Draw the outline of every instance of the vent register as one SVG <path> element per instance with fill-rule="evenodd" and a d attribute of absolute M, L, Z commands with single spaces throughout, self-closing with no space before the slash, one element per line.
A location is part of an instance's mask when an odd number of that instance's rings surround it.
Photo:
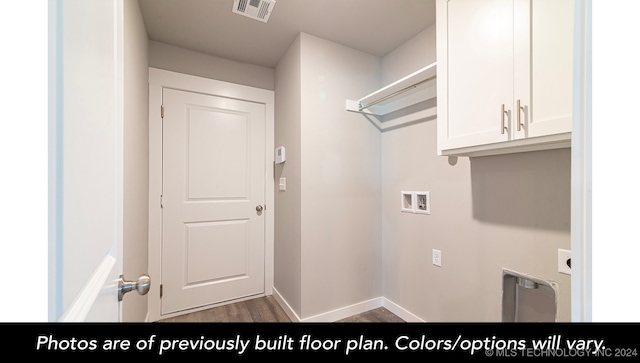
<path fill-rule="evenodd" d="M 275 5 L 275 0 L 234 0 L 233 12 L 253 19 L 261 21 L 266 23 L 271 15 L 272 10 Z"/>

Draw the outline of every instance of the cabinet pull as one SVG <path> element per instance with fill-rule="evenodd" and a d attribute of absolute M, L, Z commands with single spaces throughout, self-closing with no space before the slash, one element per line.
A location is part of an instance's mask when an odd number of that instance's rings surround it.
<path fill-rule="evenodd" d="M 517 100 L 517 109 L 518 115 L 517 117 L 518 129 L 516 130 L 520 131 L 524 126 L 521 121 L 521 112 L 525 112 L 525 107 L 521 107 L 521 101 L 519 100 Z"/>
<path fill-rule="evenodd" d="M 505 104 L 502 104 L 501 107 L 501 134 L 504 134 L 508 129 L 505 125 L 505 115 L 508 111 L 505 110 Z"/>

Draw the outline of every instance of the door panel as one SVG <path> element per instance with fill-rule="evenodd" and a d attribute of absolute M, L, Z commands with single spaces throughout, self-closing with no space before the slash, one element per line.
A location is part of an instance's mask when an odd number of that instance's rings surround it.
<path fill-rule="evenodd" d="M 122 70 L 122 52 L 123 2 L 119 0 L 114 2 L 94 1 L 53 1 L 49 3 L 49 30 L 51 37 L 50 60 L 55 66 L 50 73 L 50 89 L 54 96 L 51 100 L 50 175 L 51 190 L 50 209 L 51 214 L 49 271 L 51 288 L 49 294 L 49 320 L 69 322 L 96 321 L 117 322 L 121 320 L 120 304 L 118 300 L 117 280 L 122 272 Z"/>
<path fill-rule="evenodd" d="M 247 141 L 248 117 L 244 114 L 228 113 L 224 110 L 208 109 L 200 109 L 190 105 L 188 109 L 188 182 L 188 200 L 206 199 L 213 200 L 219 198 L 244 198 L 248 195 L 247 184 Z M 220 171 L 224 171 L 224 178 L 219 177 Z"/>
<path fill-rule="evenodd" d="M 249 276 L 247 256 L 249 249 L 249 224 L 247 220 L 238 220 L 234 221 L 226 221 L 195 223 L 185 223 L 186 232 L 187 266 L 187 274 L 185 284 L 191 286 L 209 281 L 220 281 L 224 279 L 243 278 Z M 218 251 L 226 251 L 222 255 Z"/>
<path fill-rule="evenodd" d="M 505 141 L 509 140 L 509 131 L 501 133 L 501 105 L 504 104 L 507 111 L 512 109 L 513 87 L 513 0 L 497 0 L 467 1 L 453 0 L 448 2 L 448 18 L 447 35 L 449 40 L 447 50 L 448 83 L 447 100 L 448 123 L 446 148 L 451 148 Z M 505 127 L 509 126 L 509 114 L 505 118 Z"/>
<path fill-rule="evenodd" d="M 255 207 L 265 203 L 265 106 L 262 104 L 164 88 L 163 97 L 165 112 L 163 123 L 163 224 L 162 273 L 163 294 L 161 311 L 165 314 L 221 302 L 264 292 L 264 219 Z"/>
<path fill-rule="evenodd" d="M 540 136 L 565 132 L 571 132 L 572 125 L 573 48 L 574 2 L 569 0 L 562 1 L 552 0 L 537 0 L 532 2 L 531 20 L 532 24 L 531 32 L 532 52 L 531 77 L 532 111 L 528 137 Z"/>

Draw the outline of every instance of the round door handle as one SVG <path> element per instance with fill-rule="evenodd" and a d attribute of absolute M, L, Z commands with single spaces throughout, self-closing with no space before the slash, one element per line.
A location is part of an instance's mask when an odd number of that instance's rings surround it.
<path fill-rule="evenodd" d="M 257 205 L 259 206 L 256 206 L 256 210 L 257 212 L 261 212 L 263 211 L 263 207 L 261 205 Z"/>
<path fill-rule="evenodd" d="M 123 275 L 120 275 L 118 282 L 118 301 L 122 301 L 124 294 L 133 290 L 135 290 L 141 295 L 147 294 L 150 288 L 150 277 L 145 274 L 139 276 L 138 281 L 126 281 Z"/>

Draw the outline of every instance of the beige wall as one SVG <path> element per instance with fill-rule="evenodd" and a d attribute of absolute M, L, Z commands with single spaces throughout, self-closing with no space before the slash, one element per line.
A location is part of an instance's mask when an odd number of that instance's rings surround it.
<path fill-rule="evenodd" d="M 306 34 L 301 34 L 276 69 L 276 146 L 286 146 L 287 161 L 284 166 L 276 166 L 276 236 L 275 287 L 302 320 L 381 296 L 380 261 L 380 134 L 371 123 L 357 114 L 345 111 L 345 100 L 367 94 L 378 87 L 380 63 L 379 58 Z M 282 176 L 287 177 L 287 192 L 277 191 L 278 178 Z"/>
<path fill-rule="evenodd" d="M 502 267 L 559 282 L 559 320 L 570 321 L 570 276 L 557 273 L 557 248 L 570 249 L 570 150 L 566 149 L 478 158 L 449 158 L 436 155 L 436 120 L 432 119 L 382 133 L 382 232 L 383 296 L 422 319 L 429 322 L 478 321 L 501 321 Z M 383 59 L 382 78 L 387 82 L 410 73 L 435 61 L 435 31 L 431 27 Z M 400 194 L 401 190 L 422 190 L 431 192 L 431 215 L 400 213 Z M 431 265 L 432 248 L 442 250 L 442 268 Z"/>
<path fill-rule="evenodd" d="M 396 49 L 382 58 L 382 68 L 381 79 L 383 85 L 389 84 L 408 75 L 409 74 L 426 66 L 436 61 L 436 56 L 435 51 L 436 47 L 435 26 L 430 26 Z"/>
<path fill-rule="evenodd" d="M 274 69 L 238 62 L 178 47 L 155 41 L 149 41 L 148 51 L 149 65 L 151 67 L 233 83 L 270 90 L 274 90 L 274 86 L 275 70 Z"/>
<path fill-rule="evenodd" d="M 301 106 L 300 37 L 298 37 L 280 61 L 275 71 L 275 147 L 285 146 L 286 162 L 281 164 L 276 164 L 274 172 L 275 181 L 274 272 L 274 287 L 279 294 L 284 297 L 293 310 L 299 315 L 301 310 L 301 272 L 301 130 Z M 280 191 L 278 186 L 280 177 L 286 178 L 287 184 L 287 191 Z"/>
<path fill-rule="evenodd" d="M 301 34 L 302 109 L 301 126 L 302 144 L 302 287 L 302 317 L 305 318 L 381 296 L 380 266 L 380 133 L 374 126 L 360 115 L 345 111 L 345 99 L 358 98 L 375 90 L 379 84 L 380 58 L 369 55 L 307 34 Z"/>
<path fill-rule="evenodd" d="M 123 195 L 124 199 L 123 212 L 123 273 L 128 280 L 135 280 L 140 274 L 147 273 L 148 259 L 147 237 L 148 225 L 148 88 L 147 35 L 137 1 L 124 1 L 124 8 L 124 86 L 124 175 Z M 147 310 L 147 297 L 129 293 L 123 300 L 123 322 L 140 322 L 146 320 Z"/>

